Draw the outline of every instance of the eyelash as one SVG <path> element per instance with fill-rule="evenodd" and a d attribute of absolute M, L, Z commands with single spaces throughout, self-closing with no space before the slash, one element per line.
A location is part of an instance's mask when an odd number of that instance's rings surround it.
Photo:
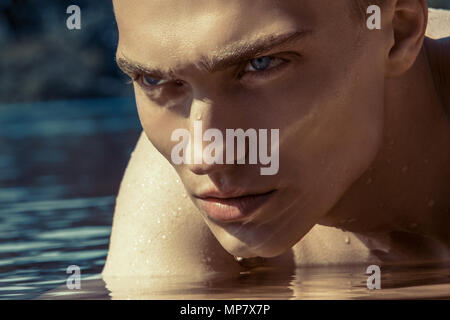
<path fill-rule="evenodd" d="M 278 71 L 286 65 L 290 60 L 280 58 L 272 56 L 267 56 L 273 58 L 273 60 L 279 60 L 280 62 L 279 64 L 273 67 L 266 70 L 258 71 L 245 71 L 245 68 L 249 65 L 251 60 L 247 61 L 244 65 L 240 67 L 241 71 L 238 72 L 237 79 L 243 79 L 244 77 L 256 79 L 257 78 L 267 78 L 273 73 Z M 142 73 L 138 74 L 131 75 L 131 79 L 127 83 L 131 84 L 136 81 L 139 85 L 147 90 L 155 89 L 164 85 L 171 84 L 175 84 L 179 86 L 180 80 L 169 80 L 161 84 L 148 86 L 143 83 L 143 77 L 146 76 L 152 77 L 152 75 Z"/>
<path fill-rule="evenodd" d="M 143 82 L 143 78 L 144 76 L 153 77 L 152 75 L 143 73 L 139 73 L 137 74 L 133 74 L 129 77 L 132 78 L 127 82 L 130 83 L 137 82 L 139 85 L 147 90 L 149 90 L 160 87 L 163 85 L 174 83 L 177 81 L 181 81 L 179 80 L 169 80 L 164 82 L 164 83 L 156 85 L 145 85 Z M 157 79 L 159 78 L 155 77 L 153 78 Z"/>
<path fill-rule="evenodd" d="M 282 68 L 289 62 L 287 59 L 283 59 L 278 57 L 268 56 L 273 59 L 273 61 L 279 60 L 281 62 L 275 66 L 265 70 L 259 71 L 245 71 L 245 69 L 250 62 L 251 61 L 247 62 L 244 66 L 243 71 L 239 72 L 238 77 L 238 79 L 243 79 L 243 77 L 256 79 L 257 78 L 266 78 L 270 76 L 272 74 L 279 71 Z"/>

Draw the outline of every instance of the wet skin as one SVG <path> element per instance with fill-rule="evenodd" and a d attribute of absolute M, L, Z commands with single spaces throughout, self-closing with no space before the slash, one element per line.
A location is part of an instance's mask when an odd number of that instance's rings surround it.
<path fill-rule="evenodd" d="M 382 30 L 368 31 L 351 10 L 350 1 L 305 0 L 300 4 L 296 1 L 185 1 L 114 1 L 120 37 L 117 53 L 118 65 L 133 78 L 139 117 L 154 154 L 147 161 L 153 161 L 160 155 L 167 159 L 165 165 L 154 161 L 154 166 L 167 168 L 174 143 L 170 139 L 172 131 L 179 128 L 191 130 L 194 120 L 202 119 L 204 128 L 280 128 L 280 169 L 276 176 L 261 176 L 258 165 L 173 165 L 177 175 L 164 170 L 160 177 L 180 180 L 161 183 L 152 192 L 157 200 L 200 216 L 223 248 L 232 255 L 246 257 L 277 257 L 297 244 L 317 224 L 350 231 L 364 238 L 364 242 L 382 242 L 394 248 L 392 238 L 403 244 L 396 252 L 408 255 L 407 244 L 429 238 L 438 256 L 443 257 L 450 243 L 448 228 L 450 224 L 450 141 L 449 102 L 450 52 L 448 42 L 424 39 L 428 11 L 423 0 L 390 1 L 383 10 Z M 209 190 L 223 196 L 252 195 L 273 192 L 268 200 L 243 221 L 223 222 L 211 219 L 199 203 L 199 197 Z M 222 250 L 197 220 L 190 231 L 206 234 L 191 244 Z M 127 218 L 122 214 L 118 219 L 117 207 L 114 229 Z M 114 240 L 114 230 L 110 252 L 119 246 L 120 239 Z M 153 232 L 136 226 L 136 233 L 149 234 Z M 220 251 L 219 256 L 229 263 L 226 253 Z M 120 201 L 151 201 L 134 198 Z M 162 244 L 166 250 L 177 251 Z"/>

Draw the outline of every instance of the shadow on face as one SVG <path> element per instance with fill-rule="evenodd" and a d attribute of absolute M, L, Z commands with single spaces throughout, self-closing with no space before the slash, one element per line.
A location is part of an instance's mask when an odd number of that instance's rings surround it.
<path fill-rule="evenodd" d="M 171 0 L 166 1 L 113 1 L 120 35 L 117 57 L 119 66 L 133 79 L 139 116 L 146 134 L 158 150 L 170 161 L 174 142 L 170 140 L 173 131 L 182 128 L 193 133 L 194 122 L 201 119 L 204 131 L 211 127 L 223 131 L 227 129 L 279 129 L 279 169 L 276 175 L 264 176 L 260 174 L 260 165 L 242 164 L 190 164 L 174 165 L 188 192 L 193 196 L 202 190 L 213 187 L 222 192 L 238 191 L 244 194 L 255 194 L 276 190 L 273 196 L 244 221 L 225 223 L 209 219 L 207 212 L 203 212 L 205 220 L 222 245 L 233 255 L 275 257 L 300 240 L 319 219 L 327 213 L 349 187 L 369 166 L 379 150 L 383 124 L 383 63 L 377 37 L 361 42 L 350 2 L 317 0 L 293 1 L 243 1 L 233 0 L 183 1 Z"/>

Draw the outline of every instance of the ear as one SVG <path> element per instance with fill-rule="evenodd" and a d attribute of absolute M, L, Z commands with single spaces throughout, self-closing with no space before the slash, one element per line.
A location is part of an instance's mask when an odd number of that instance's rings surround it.
<path fill-rule="evenodd" d="M 389 34 L 389 46 L 386 58 L 386 77 L 396 77 L 408 71 L 414 63 L 422 48 L 428 20 L 428 8 L 426 0 L 393 0 L 387 9 Z"/>

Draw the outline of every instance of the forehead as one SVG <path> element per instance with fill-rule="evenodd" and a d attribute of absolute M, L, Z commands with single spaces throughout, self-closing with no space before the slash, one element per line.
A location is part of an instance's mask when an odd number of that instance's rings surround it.
<path fill-rule="evenodd" d="M 234 43 L 244 40 L 250 40 L 272 34 L 284 34 L 312 28 L 314 26 L 327 21 L 324 13 L 342 5 L 343 1 L 314 0 L 254 0 L 250 1 L 232 0 L 137 0 L 128 1 L 115 0 L 114 6 L 119 32 L 119 42 L 118 53 L 125 55 L 135 61 L 144 61 L 150 64 L 168 68 L 196 61 L 211 52 L 216 52 Z"/>

